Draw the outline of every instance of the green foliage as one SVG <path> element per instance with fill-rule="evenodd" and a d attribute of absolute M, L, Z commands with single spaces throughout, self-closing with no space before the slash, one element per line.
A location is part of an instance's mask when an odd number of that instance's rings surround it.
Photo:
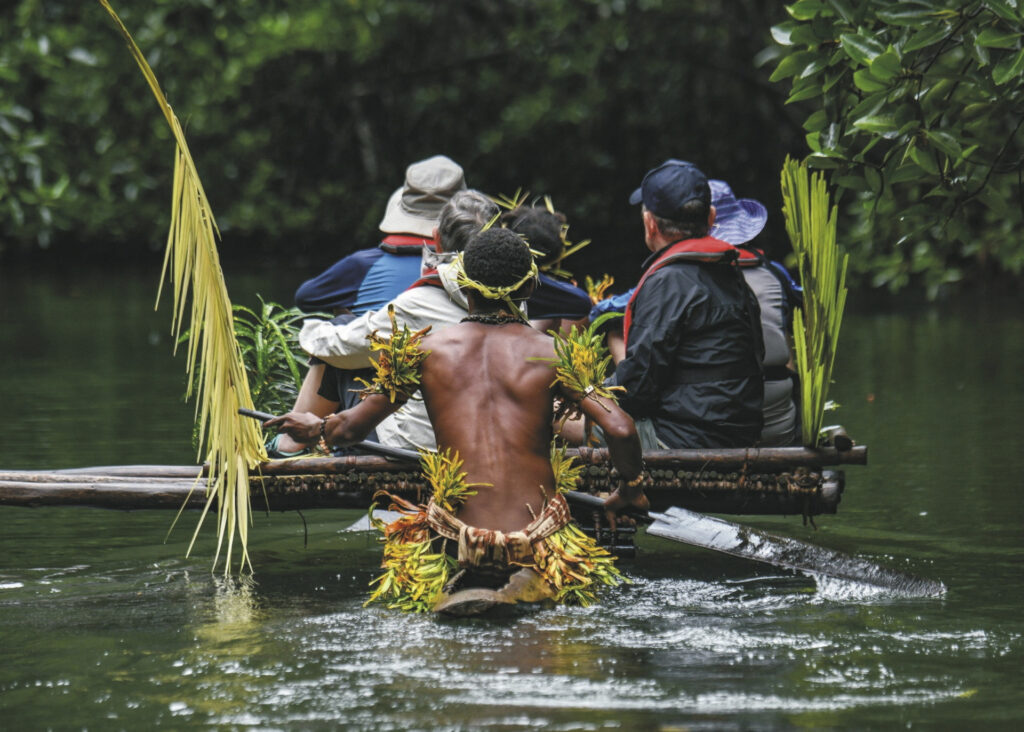
<path fill-rule="evenodd" d="M 778 10 L 759 0 L 512 0 L 492 3 L 424 2 L 420 0 L 250 0 L 228 3 L 206 0 L 122 0 L 116 10 L 142 47 L 183 125 L 224 239 L 221 251 L 256 259 L 273 255 L 325 264 L 350 251 L 372 245 L 384 207 L 409 162 L 442 152 L 465 166 L 469 184 L 491 194 L 521 185 L 553 195 L 579 237 L 596 241 L 570 261 L 576 274 L 628 271 L 632 279 L 643 253 L 636 213 L 625 199 L 647 169 L 671 155 L 687 157 L 778 211 L 776 175 L 784 153 L 800 144 L 801 129 L 780 111 L 779 92 L 752 63 Z M 170 136 L 99 3 L 76 0 L 15 0 L 0 6 L 0 247 L 29 252 L 41 246 L 87 254 L 108 243 L 114 258 L 160 250 L 164 240 L 171 175 Z M 637 247 L 635 260 L 622 257 L 632 243 Z"/>
<path fill-rule="evenodd" d="M 832 206 L 823 173 L 810 174 L 806 162 L 802 164 L 788 158 L 782 170 L 782 186 L 786 227 L 796 254 L 800 278 L 804 288 L 804 308 L 794 311 L 794 342 L 801 389 L 801 414 L 804 446 L 815 447 L 818 443 L 837 349 L 838 339 L 847 292 L 846 279 L 849 255 L 841 255 L 836 240 L 837 209 Z"/>
<path fill-rule="evenodd" d="M 291 409 L 302 383 L 303 373 L 300 365 L 306 358 L 298 344 L 297 337 L 304 314 L 296 308 L 284 308 L 276 303 L 266 302 L 258 295 L 260 309 L 254 310 L 238 304 L 234 305 L 234 330 L 241 352 L 255 409 L 274 414 L 282 414 Z"/>
<path fill-rule="evenodd" d="M 948 0 L 801 0 L 787 7 L 791 19 L 772 28 L 772 36 L 784 49 L 770 79 L 790 82 L 789 103 L 806 102 L 804 124 L 811 166 L 830 171 L 832 182 L 852 193 L 844 210 L 853 219 L 849 236 L 853 268 L 873 285 L 898 290 L 915 281 L 923 282 L 933 296 L 943 285 L 961 280 L 967 270 L 983 275 L 994 269 L 1018 275 L 1024 270 L 1024 240 L 1018 235 L 1024 218 L 1021 178 L 1024 150 L 1021 127 L 1024 120 L 1024 29 L 1019 4 L 1002 0 L 959 2 Z"/>

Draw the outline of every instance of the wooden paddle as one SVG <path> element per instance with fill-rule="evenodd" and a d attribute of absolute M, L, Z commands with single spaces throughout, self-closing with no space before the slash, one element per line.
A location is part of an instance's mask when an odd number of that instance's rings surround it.
<path fill-rule="evenodd" d="M 647 534 L 816 576 L 835 578 L 886 588 L 904 596 L 936 597 L 945 594 L 947 588 L 942 583 L 886 568 L 864 559 L 790 538 L 779 536 L 678 507 L 670 507 L 665 513 L 628 511 L 623 513 L 648 525 Z M 418 461 L 420 456 L 415 451 L 391 447 L 364 440 L 354 446 L 365 451 L 401 460 Z M 565 498 L 579 505 L 604 511 L 604 499 L 587 493 L 568 491 Z M 253 410 L 239 409 L 240 414 L 266 421 L 275 416 Z"/>

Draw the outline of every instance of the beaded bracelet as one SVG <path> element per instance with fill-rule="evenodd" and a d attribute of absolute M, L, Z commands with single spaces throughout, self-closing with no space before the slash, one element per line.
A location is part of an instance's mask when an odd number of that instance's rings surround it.
<path fill-rule="evenodd" d="M 327 420 L 326 416 L 322 418 L 320 426 L 320 436 L 317 445 L 321 451 L 328 455 L 332 452 L 327 440 L 326 432 Z"/>
<path fill-rule="evenodd" d="M 642 470 L 635 478 L 629 481 L 624 481 L 624 486 L 628 488 L 634 488 L 641 485 L 645 483 L 648 477 L 646 470 Z"/>

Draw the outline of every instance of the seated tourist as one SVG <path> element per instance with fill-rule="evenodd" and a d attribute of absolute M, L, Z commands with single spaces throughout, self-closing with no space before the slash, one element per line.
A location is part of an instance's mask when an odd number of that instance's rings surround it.
<path fill-rule="evenodd" d="M 440 262 L 435 271 L 423 277 L 380 310 L 366 312 L 347 324 L 338 325 L 326 320 L 306 320 L 298 337 L 304 351 L 337 369 L 355 370 L 368 368 L 374 355 L 368 336 L 376 332 L 387 337 L 392 328 L 389 310 L 393 309 L 399 327 L 407 326 L 416 331 L 431 325 L 436 331 L 459 322 L 466 315 L 467 301 L 456 281 L 453 262 Z M 458 191 L 442 209 L 438 229 L 438 239 L 441 251 L 451 255 L 462 250 L 471 236 L 478 232 L 499 213 L 497 205 L 479 191 Z M 410 401 L 376 428 L 378 437 L 383 444 L 406 449 L 433 449 L 435 443 L 433 431 L 421 398 Z M 335 410 L 321 408 L 309 411 L 324 416 Z"/>
<path fill-rule="evenodd" d="M 767 221 L 767 210 L 759 201 L 752 199 L 737 199 L 729 185 L 722 180 L 709 180 L 713 204 L 716 210 L 715 223 L 711 230 L 711 236 L 736 246 L 740 255 L 737 263 L 748 286 L 758 299 L 764 351 L 762 362 L 764 381 L 763 426 L 757 445 L 762 446 L 785 446 L 799 443 L 798 414 L 794 397 L 794 378 L 788 367 L 791 361 L 792 310 L 802 304 L 802 293 L 783 266 L 768 259 L 763 252 L 755 248 L 753 240 L 761 233 Z"/>
<path fill-rule="evenodd" d="M 755 445 L 761 436 L 764 387 L 761 362 L 764 351 L 761 332 L 759 305 L 737 266 L 739 254 L 733 245 L 708 235 L 716 215 L 707 178 L 697 167 L 685 161 L 669 160 L 648 172 L 629 202 L 641 204 L 646 246 L 652 253 L 643 264 L 644 274 L 624 305 L 622 357 L 610 382 L 625 387 L 621 406 L 635 418 L 645 449 L 742 447 Z"/>
<path fill-rule="evenodd" d="M 406 170 L 404 184 L 391 195 L 379 227 L 384 236 L 377 246 L 357 251 L 340 259 L 322 273 L 302 283 L 295 294 L 296 307 L 306 312 L 330 312 L 336 316 L 331 322 L 341 326 L 366 312 L 380 309 L 419 279 L 425 262 L 432 262 L 435 248 L 435 237 L 442 208 L 456 192 L 466 189 L 463 169 L 448 157 L 438 155 L 410 164 Z M 323 361 L 313 356 L 293 408 L 324 415 L 353 404 L 352 389 L 358 386 L 357 379 L 368 377 L 365 368 L 351 371 L 328 369 Z M 268 457 L 279 458 L 299 455 L 307 451 L 282 432 L 267 444 Z"/>
<path fill-rule="evenodd" d="M 529 326 L 517 305 L 532 290 L 537 270 L 525 241 L 507 229 L 491 229 L 474 237 L 456 266 L 470 309 L 461 323 L 428 335 L 417 345 L 408 331 L 390 340 L 389 370 L 381 368 L 371 393 L 356 407 L 327 417 L 293 412 L 265 423 L 308 445 L 322 438 L 328 444 L 349 444 L 362 440 L 369 430 L 420 391 L 433 424 L 440 453 L 424 456 L 425 472 L 435 489 L 427 506 L 416 506 L 392 497 L 393 505 L 407 514 L 384 528 L 386 573 L 373 597 L 402 608 L 464 614 L 497 604 L 545 599 L 588 601 L 597 585 L 618 583 L 619 575 L 610 556 L 572 525 L 562 491 L 575 482 L 552 443 L 555 399 L 566 401 L 602 427 L 622 483 L 605 504 L 611 512 L 627 506 L 647 508 L 641 486 L 642 456 L 633 423 L 599 383 L 577 388 L 600 373 L 579 373 L 572 387 L 556 379 L 554 340 Z"/>

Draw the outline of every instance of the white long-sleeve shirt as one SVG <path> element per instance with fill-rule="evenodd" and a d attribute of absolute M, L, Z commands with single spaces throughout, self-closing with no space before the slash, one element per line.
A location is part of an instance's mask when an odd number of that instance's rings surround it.
<path fill-rule="evenodd" d="M 371 357 L 369 335 L 376 331 L 385 336 L 391 333 L 391 324 L 386 307 L 376 311 L 369 311 L 345 325 L 334 325 L 328 321 L 311 319 L 304 321 L 298 342 L 306 352 L 335 367 L 350 370 L 368 368 Z M 448 263 L 437 267 L 443 287 L 419 286 L 403 292 L 389 303 L 394 306 L 396 323 L 415 331 L 430 326 L 436 331 L 459 322 L 466 316 L 468 304 L 455 281 L 453 267 Z M 436 449 L 436 440 L 421 396 L 417 394 L 396 412 L 378 425 L 377 434 L 382 444 L 409 449 Z"/>

